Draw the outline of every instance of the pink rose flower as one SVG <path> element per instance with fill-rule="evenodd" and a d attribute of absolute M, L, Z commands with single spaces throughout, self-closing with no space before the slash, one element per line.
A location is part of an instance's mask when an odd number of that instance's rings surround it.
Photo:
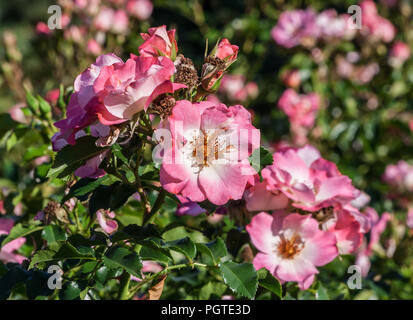
<path fill-rule="evenodd" d="M 380 40 L 386 42 L 391 42 L 396 34 L 396 30 L 392 23 L 388 20 L 378 15 L 376 4 L 371 0 L 363 0 L 360 4 L 362 16 L 361 15 L 362 24 L 364 28 L 363 32 L 364 32 L 371 36 L 375 39 Z"/>
<path fill-rule="evenodd" d="M 4 245 L 0 250 L 0 261 L 7 263 L 17 263 L 21 264 L 27 257 L 14 253 L 25 243 L 26 239 L 22 237 L 20 237 Z M 0 235 L 8 235 L 14 224 L 14 220 L 5 218 L 0 218 Z"/>
<path fill-rule="evenodd" d="M 214 52 L 214 56 L 222 60 L 224 60 L 228 63 L 231 63 L 236 60 L 239 48 L 238 46 L 234 45 L 231 44 L 228 39 L 225 38 L 221 40 L 216 48 L 216 51 Z"/>
<path fill-rule="evenodd" d="M 139 52 L 141 56 L 146 57 L 152 57 L 165 56 L 175 61 L 178 49 L 177 43 L 175 37 L 175 29 L 167 31 L 165 25 L 162 26 L 148 29 L 148 33 L 141 33 L 141 37 L 143 38 L 144 42 L 139 48 Z"/>
<path fill-rule="evenodd" d="M 23 103 L 19 103 L 15 105 L 10 108 L 9 113 L 12 119 L 17 122 L 25 124 L 28 124 L 30 120 L 27 118 L 21 109 L 27 106 Z"/>
<path fill-rule="evenodd" d="M 305 290 L 309 288 L 318 272 L 316 267 L 325 265 L 333 260 L 338 255 L 335 238 L 332 233 L 319 230 L 318 223 L 310 215 L 290 214 L 283 211 L 276 211 L 272 215 L 262 212 L 253 217 L 252 221 L 246 228 L 255 247 L 260 251 L 254 258 L 253 263 L 256 270 L 266 268 L 275 277 L 283 283 L 287 281 L 293 281 L 298 283 L 300 289 Z"/>
<path fill-rule="evenodd" d="M 149 0 L 128 0 L 127 5 L 127 12 L 134 16 L 140 20 L 146 20 L 151 16 L 153 9 L 153 5 L 151 1 Z"/>
<path fill-rule="evenodd" d="M 402 66 L 406 60 L 410 58 L 411 52 L 409 46 L 405 43 L 401 41 L 396 41 L 391 49 L 389 59 L 389 64 L 392 66 L 397 68 Z"/>
<path fill-rule="evenodd" d="M 409 208 L 408 210 L 406 222 L 407 226 L 411 229 L 413 229 L 413 208 Z"/>
<path fill-rule="evenodd" d="M 160 174 L 160 180 L 164 189 L 172 193 L 181 195 L 195 202 L 203 201 L 207 199 L 216 205 L 223 205 L 231 199 L 237 200 L 242 198 L 247 182 L 254 172 L 248 161 L 248 157 L 254 149 L 258 147 L 260 132 L 252 126 L 249 112 L 241 106 L 226 107 L 223 103 L 216 105 L 210 102 L 202 102 L 193 104 L 185 99 L 177 102 L 168 121 L 170 129 L 166 134 L 171 136 L 172 142 L 171 146 L 165 149 Z"/>
<path fill-rule="evenodd" d="M 48 91 L 45 96 L 45 100 L 49 102 L 50 104 L 55 105 L 57 102 L 60 95 L 60 90 L 57 88 Z"/>
<path fill-rule="evenodd" d="M 277 24 L 271 31 L 271 35 L 275 42 L 282 46 L 287 48 L 291 48 L 302 44 L 303 40 L 310 38 L 315 39 L 318 35 L 318 30 L 316 24 L 316 16 L 315 12 L 309 9 L 310 10 L 295 10 L 282 12 L 280 16 Z"/>
<path fill-rule="evenodd" d="M 117 231 L 118 227 L 116 220 L 114 220 L 115 216 L 115 213 L 110 211 L 101 209 L 96 212 L 98 222 L 101 228 L 109 235 Z"/>
<path fill-rule="evenodd" d="M 292 205 L 301 209 L 313 212 L 337 204 L 345 204 L 353 200 L 359 195 L 359 191 L 353 187 L 350 179 L 339 172 L 335 164 L 322 158 L 317 150 L 309 146 L 298 149 L 289 149 L 274 153 L 274 164 L 263 169 L 262 176 L 268 184 L 267 190 L 279 190 L 293 201 Z"/>
<path fill-rule="evenodd" d="M 133 56 L 124 63 L 121 62 L 106 66 L 103 66 L 93 85 L 93 90 L 95 94 L 103 104 L 103 108 L 100 108 L 96 111 L 101 123 L 108 125 L 121 123 L 132 119 L 133 115 L 143 110 L 146 110 L 150 103 L 159 95 L 165 93 L 171 93 L 178 89 L 185 87 L 185 85 L 172 83 L 170 80 L 175 71 L 175 67 L 172 61 L 166 57 L 151 57 Z"/>
<path fill-rule="evenodd" d="M 53 33 L 52 32 L 46 23 L 42 22 L 38 22 L 36 25 L 36 33 L 39 35 L 45 36 L 49 36 Z"/>
<path fill-rule="evenodd" d="M 95 56 L 101 55 L 102 49 L 100 45 L 96 40 L 92 39 L 90 39 L 87 43 L 87 51 L 91 54 Z"/>
<path fill-rule="evenodd" d="M 127 14 L 124 10 L 118 10 L 114 13 L 111 27 L 111 31 L 114 33 L 119 34 L 126 34 L 128 30 L 129 18 Z"/>
<path fill-rule="evenodd" d="M 252 186 L 245 190 L 243 197 L 246 203 L 246 209 L 249 211 L 269 211 L 283 209 L 288 206 L 289 200 L 281 191 L 275 190 L 267 190 L 267 181 L 257 182 Z"/>
<path fill-rule="evenodd" d="M 112 8 L 104 7 L 102 7 L 97 16 L 94 19 L 93 23 L 96 29 L 106 32 L 110 30 L 112 26 L 114 19 L 115 12 Z"/>
<path fill-rule="evenodd" d="M 291 121 L 298 125 L 310 128 L 314 125 L 316 114 L 320 107 L 320 97 L 317 93 L 303 94 L 301 95 L 296 93 L 293 89 L 286 89 L 282 95 L 278 103 L 279 108 L 284 111 Z"/>

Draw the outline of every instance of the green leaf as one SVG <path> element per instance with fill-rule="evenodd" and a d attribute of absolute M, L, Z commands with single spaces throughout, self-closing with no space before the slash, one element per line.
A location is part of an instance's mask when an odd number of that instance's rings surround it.
<path fill-rule="evenodd" d="M 256 271 L 251 263 L 246 263 L 238 264 L 231 261 L 228 261 L 220 264 L 220 271 L 225 283 L 235 292 L 239 294 L 248 298 L 253 299 L 255 295 L 257 289 L 258 283 L 258 276 Z"/>
<path fill-rule="evenodd" d="M 181 253 L 186 256 L 189 261 L 193 261 L 192 260 L 196 255 L 196 247 L 195 245 L 189 237 L 185 237 L 185 238 L 173 241 L 167 242 L 165 243 L 164 247 L 166 247 L 174 251 L 180 252 Z"/>
<path fill-rule="evenodd" d="M 80 298 L 80 294 L 82 290 L 80 287 L 76 282 L 73 281 L 64 283 L 62 288 L 59 292 L 59 298 L 62 300 L 72 300 Z"/>
<path fill-rule="evenodd" d="M 56 253 L 57 252 L 47 249 L 43 250 L 41 250 L 34 254 L 30 261 L 29 270 L 36 266 L 38 264 L 51 261 L 55 261 L 54 256 Z"/>
<path fill-rule="evenodd" d="M 55 253 L 54 259 L 58 260 L 71 259 L 94 259 L 94 251 L 90 247 L 84 246 L 80 246 L 76 247 L 71 244 L 72 243 L 66 242 L 60 247 L 60 248 L 56 254 Z"/>
<path fill-rule="evenodd" d="M 158 261 L 166 263 L 168 263 L 173 259 L 170 253 L 167 249 L 160 247 L 158 244 L 151 240 L 145 240 L 141 241 L 138 241 L 138 244 L 142 245 L 142 247 L 139 253 L 143 261 L 144 260 L 151 260 Z"/>
<path fill-rule="evenodd" d="M 265 148 L 264 147 L 260 147 L 260 148 L 255 149 L 252 154 L 249 158 L 249 160 L 252 166 L 257 172 L 261 172 L 262 169 L 267 166 L 273 164 L 273 156 L 271 152 Z"/>
<path fill-rule="evenodd" d="M 97 147 L 95 143 L 96 138 L 89 136 L 85 136 L 76 140 L 76 146 L 68 145 L 58 152 L 55 159 L 52 167 L 49 171 L 47 177 L 52 178 L 58 177 L 61 178 L 66 176 L 72 173 L 72 172 L 83 164 L 83 162 L 90 158 L 99 154 L 108 149 Z"/>
<path fill-rule="evenodd" d="M 59 241 L 63 241 L 67 239 L 67 236 L 64 230 L 62 230 L 59 226 L 55 225 L 48 225 L 43 229 L 42 234 L 42 238 L 46 240 L 50 246 L 51 243 L 55 243 Z"/>
<path fill-rule="evenodd" d="M 27 91 L 26 94 L 26 98 L 27 104 L 29 108 L 33 113 L 34 114 L 38 114 L 39 112 L 39 103 L 37 99 L 30 93 L 32 92 Z"/>
<path fill-rule="evenodd" d="M 42 156 L 46 154 L 49 146 L 47 145 L 43 145 L 35 147 L 32 146 L 28 147 L 27 150 L 24 155 L 24 160 L 27 161 L 34 159 L 34 158 Z"/>
<path fill-rule="evenodd" d="M 89 211 L 92 216 L 95 213 L 100 209 L 111 210 L 115 210 L 123 206 L 130 196 L 136 192 L 135 188 L 120 182 L 116 182 L 109 186 L 102 185 L 95 189 L 89 201 Z"/>
<path fill-rule="evenodd" d="M 102 185 L 109 185 L 116 181 L 116 178 L 110 175 L 106 175 L 102 177 L 97 179 L 83 178 L 76 182 L 70 189 L 69 193 L 63 198 L 62 203 L 69 199 L 73 197 L 79 198 L 81 200 L 86 200 L 85 196 L 86 196 Z"/>
<path fill-rule="evenodd" d="M 122 247 L 112 247 L 105 253 L 104 260 L 105 265 L 110 268 L 113 269 L 120 267 L 129 273 L 137 277 L 141 277 L 140 271 L 142 267 L 142 262 L 139 256 L 134 252 Z"/>
<path fill-rule="evenodd" d="M 39 102 L 39 107 L 42 114 L 49 118 L 51 115 L 51 107 L 49 103 L 44 99 L 40 96 L 38 96 L 37 99 Z"/>
<path fill-rule="evenodd" d="M 126 158 L 122 152 L 122 149 L 120 145 L 119 144 L 115 144 L 111 146 L 113 154 L 123 162 L 126 164 L 128 163 L 128 159 Z"/>
<path fill-rule="evenodd" d="M 212 297 L 210 296 L 216 296 L 212 298 L 215 298 L 220 299 L 227 289 L 226 285 L 220 282 L 209 282 L 201 288 L 199 294 L 199 299 L 202 300 L 208 300 Z"/>
<path fill-rule="evenodd" d="M 120 231 L 116 232 L 111 239 L 112 242 L 116 242 L 126 240 L 141 241 L 150 238 L 156 238 L 161 239 L 160 235 L 154 224 L 149 224 L 143 227 L 135 224 L 127 226 Z"/>
<path fill-rule="evenodd" d="M 212 258 L 214 264 L 217 264 L 221 258 L 225 257 L 227 255 L 227 251 L 225 243 L 219 236 L 218 238 L 208 243 L 196 243 L 196 246 L 198 251 L 208 255 Z"/>
<path fill-rule="evenodd" d="M 265 276 L 261 279 L 259 281 L 259 285 L 264 288 L 272 292 L 276 295 L 281 299 L 282 299 L 282 289 L 281 285 L 277 279 L 271 275 L 272 274 L 265 269 L 261 269 L 259 270 L 261 273 L 261 270 L 265 270 Z"/>
<path fill-rule="evenodd" d="M 15 121 L 14 121 L 8 113 L 3 113 L 1 114 L 0 115 L 0 137 L 3 137 L 4 134 L 10 130 L 16 127 L 19 124 Z"/>
<path fill-rule="evenodd" d="M 12 241 L 18 238 L 27 236 L 28 235 L 35 232 L 42 230 L 44 227 L 37 224 L 33 224 L 28 226 L 26 226 L 20 223 L 18 223 L 11 229 L 7 237 L 2 241 L 1 246 L 3 246 Z"/>

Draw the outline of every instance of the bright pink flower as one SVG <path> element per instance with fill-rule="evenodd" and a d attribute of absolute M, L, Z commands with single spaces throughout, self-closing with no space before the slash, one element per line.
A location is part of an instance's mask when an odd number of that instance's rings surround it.
<path fill-rule="evenodd" d="M 293 206 L 309 211 L 317 211 L 322 208 L 331 206 L 335 204 L 344 204 L 358 197 L 359 191 L 353 187 L 350 179 L 339 172 L 335 164 L 322 158 L 317 150 L 311 146 L 307 146 L 296 150 L 290 149 L 274 153 L 274 164 L 263 169 L 262 172 L 262 177 L 267 181 L 269 190 L 279 190 L 293 201 Z"/>
<path fill-rule="evenodd" d="M 124 63 L 120 62 L 107 66 L 103 66 L 93 85 L 93 90 L 96 95 L 103 104 L 104 108 L 100 108 L 96 111 L 98 115 L 100 122 L 107 125 L 120 123 L 132 119 L 133 115 L 147 108 L 154 98 L 161 94 L 174 91 L 185 86 L 181 84 L 174 84 L 169 80 L 175 71 L 175 67 L 172 61 L 166 57 L 151 57 L 133 56 Z"/>
<path fill-rule="evenodd" d="M 166 26 L 164 25 L 162 26 L 148 29 L 148 33 L 141 33 L 141 37 L 143 38 L 144 42 L 139 48 L 139 52 L 141 56 L 146 57 L 152 57 L 165 56 L 173 60 L 175 59 L 178 49 L 177 43 L 175 37 L 175 29 L 167 31 Z"/>
<path fill-rule="evenodd" d="M 115 216 L 115 213 L 111 211 L 100 209 L 102 210 L 97 211 L 96 213 L 99 225 L 106 233 L 110 235 L 111 234 L 117 231 L 118 227 L 116 220 L 114 220 Z"/>
<path fill-rule="evenodd" d="M 239 48 L 238 46 L 234 45 L 231 44 L 228 39 L 225 38 L 221 40 L 216 48 L 216 51 L 214 52 L 214 56 L 222 60 L 224 60 L 228 63 L 231 63 L 236 60 Z"/>
<path fill-rule="evenodd" d="M 282 12 L 280 16 L 277 24 L 271 31 L 271 35 L 275 42 L 287 48 L 291 48 L 298 45 L 302 44 L 303 40 L 307 38 L 311 38 L 315 39 L 318 35 L 318 31 L 315 20 L 316 16 L 315 12 L 311 10 L 294 10 Z"/>
<path fill-rule="evenodd" d="M 36 26 L 36 33 L 39 35 L 45 36 L 49 36 L 53 33 L 52 32 L 46 23 L 42 22 L 38 22 Z"/>
<path fill-rule="evenodd" d="M 305 94 L 301 95 L 296 93 L 293 89 L 286 89 L 282 95 L 278 103 L 279 108 L 284 111 L 286 115 L 290 118 L 290 121 L 302 126 L 311 128 L 314 124 L 314 123 L 317 112 L 320 107 L 320 96 L 315 93 Z"/>
<path fill-rule="evenodd" d="M 20 237 L 4 245 L 0 250 L 0 261 L 7 263 L 18 263 L 20 264 L 27 258 L 14 252 L 17 250 L 25 243 L 26 239 L 22 237 Z M 8 235 L 14 224 L 14 220 L 5 218 L 0 218 L 0 235 Z"/>
<path fill-rule="evenodd" d="M 185 99 L 177 102 L 171 115 L 168 119 L 172 141 L 172 145 L 165 150 L 160 175 L 161 184 L 167 191 L 187 197 L 192 201 L 199 202 L 207 199 L 216 205 L 222 205 L 231 199 L 237 200 L 241 198 L 245 189 L 248 180 L 254 173 L 247 158 L 259 144 L 259 131 L 252 126 L 249 112 L 241 106 L 226 107 L 223 103 L 216 105 L 210 102 L 202 102 L 193 104 Z"/>
<path fill-rule="evenodd" d="M 400 41 L 396 41 L 392 48 L 390 52 L 389 60 L 389 64 L 393 66 L 394 67 L 398 67 L 402 66 L 405 61 L 409 58 L 411 54 L 410 47 L 405 43 Z"/>
<path fill-rule="evenodd" d="M 299 287 L 303 290 L 308 289 L 314 279 L 314 275 L 318 273 L 317 266 L 322 266 L 332 261 L 338 254 L 336 246 L 336 240 L 333 234 L 329 232 L 319 230 L 318 223 L 310 215 L 290 214 L 282 211 L 278 211 L 270 215 L 266 213 L 262 212 L 253 217 L 252 221 L 246 228 L 255 247 L 260 251 L 255 257 L 253 261 L 254 267 L 258 270 L 265 267 L 271 274 L 282 282 L 291 281 L 298 282 Z"/>
<path fill-rule="evenodd" d="M 57 88 L 48 91 L 45 96 L 45 100 L 49 102 L 50 104 L 55 105 L 57 102 L 60 95 L 60 90 Z"/>
<path fill-rule="evenodd" d="M 146 20 L 151 16 L 153 9 L 153 5 L 151 1 L 149 0 L 128 0 L 127 5 L 127 10 L 130 14 L 134 16 L 140 20 Z"/>

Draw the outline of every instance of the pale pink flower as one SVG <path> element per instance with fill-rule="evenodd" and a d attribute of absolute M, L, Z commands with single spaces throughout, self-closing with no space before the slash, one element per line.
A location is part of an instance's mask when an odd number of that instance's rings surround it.
<path fill-rule="evenodd" d="M 139 52 L 141 56 L 146 57 L 152 57 L 165 56 L 174 60 L 177 54 L 178 48 L 177 43 L 175 37 L 176 30 L 175 29 L 167 31 L 166 26 L 164 25 L 162 26 L 148 29 L 148 33 L 141 33 L 141 37 L 143 38 L 144 42 L 139 48 Z"/>
<path fill-rule="evenodd" d="M 271 274 L 282 282 L 291 281 L 298 282 L 300 289 L 305 290 L 311 285 L 314 279 L 314 275 L 319 273 L 316 267 L 322 266 L 332 261 L 338 254 L 336 244 L 336 240 L 333 234 L 319 229 L 317 221 L 310 217 L 312 215 L 289 214 L 283 211 L 276 211 L 272 215 L 262 212 L 253 217 L 252 221 L 246 228 L 255 247 L 260 251 L 255 257 L 253 261 L 254 267 L 258 270 L 265 267 Z"/>
<path fill-rule="evenodd" d="M 20 237 L 4 245 L 0 250 L 0 261 L 7 263 L 18 263 L 20 264 L 27 258 L 23 256 L 16 253 L 15 252 L 25 243 L 26 239 L 22 237 Z M 14 224 L 14 222 L 12 219 L 4 218 L 0 218 L 0 235 L 8 235 Z"/>
<path fill-rule="evenodd" d="M 23 103 L 19 103 L 15 105 L 10 108 L 9 113 L 12 119 L 17 122 L 25 124 L 29 123 L 29 119 L 26 117 L 21 109 L 27 106 Z"/>
<path fill-rule="evenodd" d="M 149 0 L 128 0 L 127 5 L 127 12 L 134 16 L 140 20 L 146 20 L 151 16 L 153 9 L 153 5 L 151 1 Z"/>
<path fill-rule="evenodd" d="M 317 150 L 309 146 L 298 149 L 289 149 L 274 153 L 274 164 L 266 167 L 262 171 L 262 176 L 268 183 L 267 190 L 279 190 L 293 201 L 292 205 L 307 211 L 317 211 L 322 208 L 332 206 L 336 204 L 345 204 L 354 199 L 359 195 L 359 191 L 353 187 L 350 179 L 339 172 L 335 164 L 322 158 Z"/>
<path fill-rule="evenodd" d="M 128 30 L 129 20 L 127 13 L 123 10 L 120 9 L 114 12 L 113 19 L 111 27 L 111 31 L 118 34 L 126 34 Z"/>
<path fill-rule="evenodd" d="M 310 9 L 306 10 L 295 10 L 282 12 L 275 27 L 271 31 L 271 35 L 275 42 L 287 48 L 291 48 L 302 44 L 304 39 L 316 39 L 318 35 L 318 29 L 316 23 L 316 15 L 314 11 Z"/>
<path fill-rule="evenodd" d="M 101 209 L 96 212 L 98 222 L 101 228 L 109 235 L 117 231 L 118 227 L 118 223 L 114 220 L 115 216 L 115 213 L 111 211 Z"/>
<path fill-rule="evenodd" d="M 101 54 L 102 49 L 100 45 L 96 40 L 92 39 L 89 39 L 87 45 L 87 51 L 93 55 L 97 56 Z"/>
<path fill-rule="evenodd" d="M 112 26 L 114 19 L 115 12 L 112 8 L 104 7 L 103 6 L 96 17 L 95 17 L 93 22 L 96 29 L 106 32 L 110 30 Z"/>
<path fill-rule="evenodd" d="M 410 48 L 407 44 L 401 41 L 396 41 L 391 49 L 389 59 L 389 64 L 394 67 L 398 68 L 402 66 L 406 60 L 410 57 L 411 53 Z"/>
<path fill-rule="evenodd" d="M 223 103 L 216 105 L 210 102 L 202 102 L 193 104 L 185 99 L 177 102 L 168 120 L 172 139 L 172 146 L 166 148 L 160 173 L 160 180 L 163 188 L 172 193 L 181 195 L 195 202 L 203 201 L 207 199 L 216 205 L 223 205 L 231 199 L 236 200 L 241 199 L 248 180 L 254 173 L 247 158 L 258 145 L 260 132 L 252 126 L 249 112 L 241 106 L 226 107 Z M 241 135 L 241 139 L 237 138 Z"/>
<path fill-rule="evenodd" d="M 362 241 L 363 237 L 363 233 L 360 227 L 360 224 L 350 212 L 343 210 L 338 209 L 336 212 L 337 217 L 334 226 L 328 229 L 336 237 L 337 245 L 338 250 L 339 254 L 348 254 L 354 252 L 360 245 Z"/>
<path fill-rule="evenodd" d="M 406 222 L 407 226 L 411 229 L 413 229 L 413 208 L 409 208 L 408 210 Z"/>
<path fill-rule="evenodd" d="M 321 104 L 320 97 L 317 93 L 303 94 L 298 94 L 292 89 L 286 89 L 282 95 L 278 103 L 279 108 L 284 111 L 291 121 L 298 125 L 310 128 L 314 125 L 316 115 L 319 109 Z"/>
<path fill-rule="evenodd" d="M 142 267 L 141 272 L 144 273 L 157 273 L 163 270 L 162 266 L 157 263 L 153 261 L 146 260 L 142 262 Z M 134 276 L 131 276 L 131 280 L 139 282 L 143 280 L 142 279 Z"/>
<path fill-rule="evenodd" d="M 293 70 L 286 72 L 283 76 L 283 81 L 286 86 L 290 87 L 295 89 L 299 87 L 301 82 L 301 75 L 299 70 Z"/>
<path fill-rule="evenodd" d="M 392 23 L 388 20 L 378 15 L 377 10 L 376 4 L 371 0 L 363 0 L 360 4 L 362 14 L 361 18 L 364 29 L 363 31 L 369 35 L 374 39 L 380 40 L 384 42 L 391 42 L 396 34 L 396 30 Z"/>
<path fill-rule="evenodd" d="M 257 181 L 254 185 L 250 187 L 245 190 L 243 198 L 246 203 L 246 209 L 249 211 L 269 211 L 283 209 L 287 207 L 289 200 L 281 191 L 275 190 L 267 190 L 267 183 L 265 180 L 262 182 Z"/>

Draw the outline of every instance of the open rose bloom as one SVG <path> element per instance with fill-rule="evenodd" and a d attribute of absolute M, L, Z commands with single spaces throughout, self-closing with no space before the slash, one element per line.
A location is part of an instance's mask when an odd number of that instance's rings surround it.
<path fill-rule="evenodd" d="M 165 151 L 161 169 L 161 183 L 165 189 L 172 193 L 179 194 L 193 201 L 200 202 L 207 199 L 213 203 L 219 205 L 225 204 L 231 199 L 236 200 L 241 199 L 247 183 L 254 173 L 249 163 L 248 158 L 258 145 L 260 140 L 259 131 L 252 126 L 249 112 L 241 106 L 228 107 L 222 104 L 215 104 L 211 102 L 202 102 L 194 104 L 188 101 L 182 100 L 177 103 L 168 121 L 170 131 L 166 130 L 166 134 L 170 135 L 172 143 Z"/>

